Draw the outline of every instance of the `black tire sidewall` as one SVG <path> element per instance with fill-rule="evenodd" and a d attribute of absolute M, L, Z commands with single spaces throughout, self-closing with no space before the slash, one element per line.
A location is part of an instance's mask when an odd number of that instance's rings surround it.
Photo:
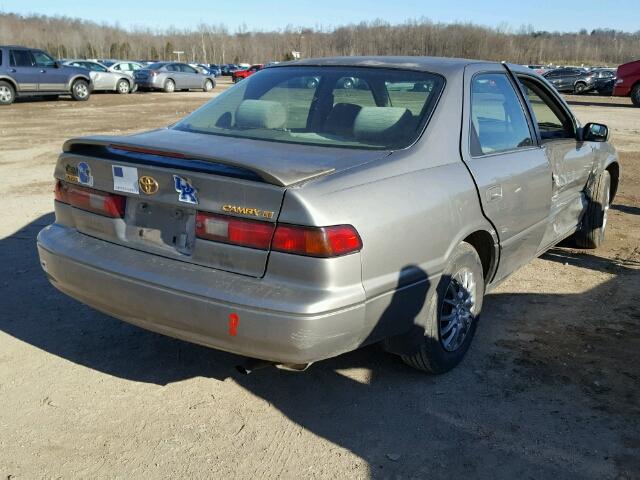
<path fill-rule="evenodd" d="M 89 89 L 89 84 L 86 80 L 80 79 L 78 79 L 73 82 L 71 89 L 71 95 L 74 100 L 79 101 L 85 101 L 89 99 L 91 93 Z M 76 91 L 76 86 L 80 83 L 84 83 L 87 89 L 88 94 L 84 97 L 81 97 L 77 96 Z"/>
<path fill-rule="evenodd" d="M 436 373 L 443 373 L 450 370 L 459 364 L 467 352 L 474 337 L 481 312 L 485 288 L 483 274 L 483 269 L 480 259 L 475 250 L 470 244 L 463 242 L 454 251 L 435 289 L 429 296 L 424 326 L 424 338 L 420 347 L 420 355 L 428 360 L 430 370 Z M 456 350 L 452 352 L 445 349 L 441 341 L 439 325 L 444 297 L 452 277 L 459 271 L 466 267 L 472 271 L 477 285 L 476 300 L 476 309 L 478 313 L 474 318 L 463 344 Z"/>
<path fill-rule="evenodd" d="M 633 88 L 630 95 L 633 105 L 637 107 L 640 107 L 640 85 L 637 85 L 633 87 Z"/>
<path fill-rule="evenodd" d="M 169 79 L 165 81 L 164 87 L 164 91 L 167 93 L 174 93 L 176 88 L 175 82 L 173 80 Z M 168 86 L 172 83 L 173 84 L 173 88 L 171 91 Z"/>
<path fill-rule="evenodd" d="M 11 105 L 15 100 L 16 96 L 16 92 L 12 85 L 9 83 L 4 81 L 0 81 L 0 86 L 4 86 L 8 88 L 11 93 L 11 98 L 9 101 L 5 101 L 5 102 L 0 101 L 0 105 Z"/>
<path fill-rule="evenodd" d="M 121 79 L 117 82 L 116 87 L 116 92 L 119 94 L 126 94 L 131 93 L 131 86 L 127 79 Z M 127 84 L 129 88 L 128 88 L 127 92 L 121 92 L 119 87 L 123 82 Z"/>
<path fill-rule="evenodd" d="M 206 79 L 204 85 L 203 89 L 205 92 L 212 91 L 214 88 L 214 84 L 210 79 Z M 210 85 L 210 88 L 207 87 Z"/>

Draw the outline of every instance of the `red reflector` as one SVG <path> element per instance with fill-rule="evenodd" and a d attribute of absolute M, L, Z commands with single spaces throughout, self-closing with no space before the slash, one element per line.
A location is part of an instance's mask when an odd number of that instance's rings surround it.
<path fill-rule="evenodd" d="M 126 204 L 126 197 L 119 195 L 78 186 L 58 180 L 56 184 L 55 193 L 56 200 L 70 205 L 77 208 L 102 215 L 114 218 L 120 218 L 124 216 Z"/>
<path fill-rule="evenodd" d="M 279 225 L 276 229 L 272 245 L 272 250 L 283 252 L 318 257 L 335 257 L 359 251 L 362 247 L 362 242 L 355 228 L 349 225 L 341 225 L 325 227 L 306 227 L 286 225 Z"/>
<path fill-rule="evenodd" d="M 196 236 L 200 238 L 225 243 L 265 250 L 269 249 L 275 227 L 272 223 L 253 220 L 242 219 L 229 216 L 212 214 L 203 212 L 198 212 L 196 218 Z"/>

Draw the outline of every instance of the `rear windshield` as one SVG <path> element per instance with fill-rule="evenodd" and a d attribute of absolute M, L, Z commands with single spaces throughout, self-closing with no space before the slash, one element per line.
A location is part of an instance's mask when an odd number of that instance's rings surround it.
<path fill-rule="evenodd" d="M 154 63 L 146 67 L 146 68 L 151 69 L 153 70 L 162 68 L 164 66 L 168 64 L 163 62 L 157 62 L 159 63 Z"/>
<path fill-rule="evenodd" d="M 250 76 L 200 108 L 173 127 L 177 130 L 280 142 L 372 149 L 400 149 L 411 145 L 421 133 L 443 87 L 445 79 L 432 73 L 375 68 L 333 67 L 268 67 Z"/>

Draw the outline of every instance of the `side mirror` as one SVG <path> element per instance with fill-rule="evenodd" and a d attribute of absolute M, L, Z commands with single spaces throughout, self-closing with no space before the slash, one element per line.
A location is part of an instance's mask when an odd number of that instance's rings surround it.
<path fill-rule="evenodd" d="M 54 61 L 54 63 L 53 67 L 56 68 L 61 68 L 62 66 L 61 62 L 59 61 Z"/>
<path fill-rule="evenodd" d="M 585 125 L 582 130 L 582 137 L 583 141 L 602 142 L 606 142 L 609 137 L 609 131 L 607 126 L 603 124 L 593 123 L 590 122 Z"/>

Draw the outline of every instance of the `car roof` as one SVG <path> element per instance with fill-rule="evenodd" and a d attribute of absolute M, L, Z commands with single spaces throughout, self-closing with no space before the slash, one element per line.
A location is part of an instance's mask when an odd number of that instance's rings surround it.
<path fill-rule="evenodd" d="M 19 45 L 0 45 L 0 48 L 7 48 L 20 49 L 35 50 L 39 50 L 39 49 L 27 47 Z"/>
<path fill-rule="evenodd" d="M 455 73 L 464 70 L 465 66 L 472 64 L 486 63 L 493 64 L 500 64 L 500 62 L 446 57 L 414 56 L 352 56 L 348 57 L 335 57 L 313 58 L 279 63 L 268 68 L 281 68 L 285 66 L 339 66 L 362 67 L 389 68 L 421 71 L 445 74 Z"/>

